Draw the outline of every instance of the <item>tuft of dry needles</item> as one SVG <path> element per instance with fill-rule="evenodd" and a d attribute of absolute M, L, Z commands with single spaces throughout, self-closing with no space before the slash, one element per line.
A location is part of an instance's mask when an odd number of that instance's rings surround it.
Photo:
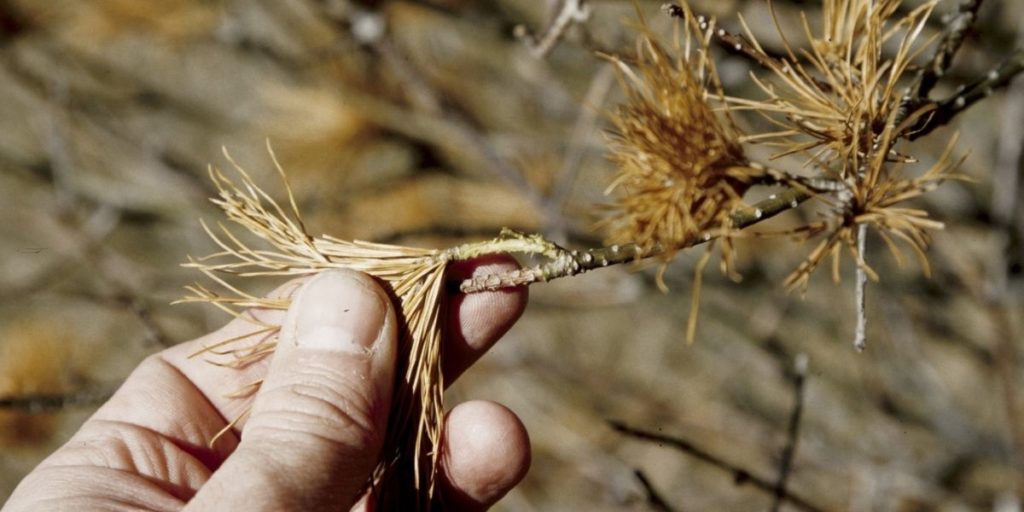
<path fill-rule="evenodd" d="M 450 258 L 440 251 L 344 240 L 328 236 L 314 237 L 308 234 L 283 171 L 274 156 L 274 163 L 284 182 L 288 197 L 287 211 L 255 184 L 249 174 L 225 152 L 235 172 L 234 180 L 218 168 L 210 167 L 209 173 L 220 195 L 211 200 L 224 211 L 228 219 L 266 242 L 268 249 L 251 248 L 221 222 L 214 231 L 204 222 L 203 227 L 222 251 L 197 259 L 190 258 L 184 266 L 197 269 L 219 286 L 220 293 L 198 283 L 187 288 L 192 293 L 180 301 L 208 303 L 253 324 L 253 333 L 205 347 L 194 355 L 213 356 L 212 363 L 230 366 L 243 366 L 271 354 L 276 347 L 280 326 L 265 323 L 249 313 L 249 308 L 288 309 L 289 299 L 258 298 L 225 279 L 231 277 L 282 276 L 295 277 L 314 274 L 328 268 L 347 268 L 364 272 L 381 280 L 395 297 L 403 317 L 402 347 L 408 358 L 402 366 L 384 449 L 385 455 L 368 485 L 396 484 L 389 476 L 401 461 L 410 460 L 414 462 L 414 488 L 428 497 L 432 494 L 444 413 L 441 394 L 444 386 L 440 366 L 440 298 L 446 265 Z M 239 341 L 252 336 L 261 341 L 244 345 Z M 260 387 L 258 382 L 243 391 L 250 394 Z M 409 449 L 416 455 L 407 457 Z M 426 466 L 420 466 L 421 455 Z"/>
<path fill-rule="evenodd" d="M 604 223 L 609 227 L 611 243 L 635 243 L 643 256 L 651 255 L 659 249 L 662 260 L 669 261 L 679 245 L 709 230 L 721 236 L 731 233 L 730 213 L 741 205 L 743 195 L 757 173 L 747 165 L 737 130 L 731 119 L 721 119 L 710 103 L 716 97 L 723 97 L 714 65 L 708 52 L 708 43 L 714 28 L 713 21 L 699 26 L 687 9 L 685 47 L 681 49 L 678 37 L 672 52 L 663 47 L 641 19 L 635 57 L 628 59 L 611 56 L 627 100 L 610 116 L 613 128 L 609 158 L 616 164 L 617 173 L 606 192 L 615 195 Z"/>
<path fill-rule="evenodd" d="M 680 8 L 684 34 L 680 39 L 677 24 L 673 47 L 669 50 L 661 45 L 641 15 L 635 55 L 630 58 L 607 56 L 617 71 L 627 99 L 610 117 L 613 128 L 609 158 L 616 164 L 617 174 L 605 193 L 614 195 L 614 202 L 606 207 L 607 217 L 601 222 L 608 227 L 610 243 L 631 243 L 636 245 L 638 258 L 656 256 L 663 262 L 656 283 L 665 292 L 663 272 L 678 250 L 701 237 L 713 238 L 696 267 L 687 336 L 691 343 L 695 336 L 701 278 L 712 251 L 720 246 L 722 271 L 733 276 L 734 249 L 731 237 L 736 231 L 731 216 L 743 204 L 742 197 L 753 182 L 763 174 L 762 170 L 749 165 L 740 142 L 740 134 L 728 112 L 723 116 L 716 112 L 712 102 L 723 102 L 725 96 L 708 48 L 715 29 L 714 20 L 698 20 L 685 4 Z"/>
<path fill-rule="evenodd" d="M 750 111 L 767 120 L 773 129 L 745 136 L 744 141 L 778 147 L 775 158 L 796 154 L 805 155 L 805 164 L 838 183 L 838 193 L 814 195 L 829 206 L 827 219 L 796 230 L 805 237 L 823 234 L 824 238 L 785 281 L 786 287 L 805 289 L 811 273 L 826 259 L 831 257 L 833 279 L 839 280 L 840 257 L 845 247 L 852 256 L 860 273 L 877 281 L 878 276 L 865 261 L 863 251 L 866 228 L 871 227 L 888 245 L 898 262 L 905 260 L 894 240 L 905 241 L 918 256 L 925 273 L 929 270 L 924 252 L 929 242 L 928 229 L 942 229 L 942 224 L 929 218 L 924 210 L 902 206 L 905 201 L 919 197 L 952 176 L 957 164 L 951 157 L 953 141 L 936 164 L 917 177 L 905 177 L 901 167 L 916 160 L 895 150 L 898 142 L 931 107 L 905 112 L 911 90 L 910 77 L 914 61 L 930 44 L 932 40 L 921 41 L 921 33 L 938 0 L 930 0 L 897 19 L 900 0 L 824 0 L 820 31 L 813 31 L 806 15 L 800 14 L 806 45 L 795 50 L 775 19 L 784 44 L 784 56 L 768 56 L 740 15 L 746 35 L 747 52 L 759 57 L 756 61 L 770 72 L 768 78 L 751 73 L 752 79 L 767 97 L 761 99 L 727 98 L 733 111 Z"/>

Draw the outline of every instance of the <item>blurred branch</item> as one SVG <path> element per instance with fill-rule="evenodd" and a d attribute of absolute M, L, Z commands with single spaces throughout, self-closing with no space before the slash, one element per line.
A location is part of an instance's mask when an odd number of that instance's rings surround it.
<path fill-rule="evenodd" d="M 614 430 L 627 436 L 646 441 L 663 444 L 728 472 L 732 474 L 738 486 L 747 483 L 765 492 L 775 494 L 776 486 L 766 478 L 760 477 L 745 469 L 730 463 L 717 456 L 706 451 L 683 439 L 660 434 L 635 428 L 614 420 L 606 421 Z M 813 504 L 789 491 L 783 490 L 782 500 L 791 504 L 796 507 L 809 512 L 821 512 L 825 510 Z"/>
<path fill-rule="evenodd" d="M 1024 167 L 1024 137 L 1020 129 L 1024 121 L 1024 81 L 1017 81 L 1007 93 L 1001 113 L 1002 119 L 997 149 L 997 160 L 993 178 L 993 186 L 990 209 L 995 231 L 1004 249 L 1001 253 L 996 253 L 990 263 L 984 296 L 997 338 L 995 349 L 997 355 L 995 364 L 1001 384 L 1008 431 L 1013 449 L 1013 461 L 1018 470 L 1018 486 L 1024 486 L 1024 480 L 1021 476 L 1024 471 L 1024 414 L 1021 409 L 1021 399 L 1019 394 L 1020 358 L 1017 335 L 1013 320 L 1016 305 L 1010 293 L 1010 255 L 1015 254 L 1014 245 L 1022 242 L 1015 236 L 1021 206 L 1020 197 L 1020 173 Z"/>
<path fill-rule="evenodd" d="M 512 186 L 540 209 L 549 223 L 553 223 L 561 230 L 569 230 L 568 221 L 561 213 L 558 205 L 554 204 L 531 184 L 517 168 L 501 155 L 487 135 L 480 130 L 465 111 L 445 101 L 442 94 L 436 90 L 429 80 L 392 45 L 385 33 L 378 38 L 365 41 L 385 62 L 397 78 L 405 84 L 411 101 L 415 109 L 429 114 L 429 124 L 444 125 L 444 135 L 431 130 L 427 138 L 442 147 L 456 147 L 463 152 L 468 151 L 476 156 L 487 170 L 502 181 Z M 409 124 L 409 116 L 400 116 L 395 123 L 401 125 Z M 420 136 L 425 134 L 419 130 Z"/>
<path fill-rule="evenodd" d="M 103 403 L 112 396 L 113 391 L 104 390 L 102 391 L 86 391 L 73 394 L 33 394 L 4 397 L 0 397 L 0 409 L 22 410 L 31 413 L 49 412 L 75 406 L 91 406 Z"/>
<path fill-rule="evenodd" d="M 610 66 L 602 66 L 592 79 L 587 91 L 584 96 L 580 112 L 569 140 L 568 147 L 562 168 L 555 177 L 555 181 L 547 200 L 549 204 L 558 209 L 559 214 L 569 197 L 581 169 L 581 164 L 586 151 L 588 140 L 596 125 L 600 109 L 614 82 L 614 69 Z M 565 233 L 560 233 L 556 238 L 564 238 Z M 551 225 L 551 218 L 547 221 Z"/>
<path fill-rule="evenodd" d="M 136 317 L 145 330 L 147 342 L 166 347 L 174 343 L 155 320 L 147 303 L 133 288 L 124 277 L 125 267 L 130 262 L 102 243 L 122 222 L 122 210 L 116 206 L 101 202 L 87 215 L 80 213 L 91 200 L 84 199 L 75 185 L 74 177 L 80 172 L 69 150 L 74 145 L 69 138 L 69 90 L 64 80 L 54 79 L 48 91 L 52 107 L 49 118 L 47 151 L 53 175 L 52 186 L 54 193 L 54 218 L 61 231 L 62 252 L 66 255 L 13 290 L 6 290 L 3 297 L 22 297 L 26 294 L 46 288 L 68 273 L 69 267 L 84 264 L 94 270 L 91 274 L 100 278 L 93 288 L 113 288 L 114 292 L 106 294 L 90 290 L 88 295 L 99 302 L 110 303 L 126 309 Z M 116 259 L 115 264 L 108 264 L 110 259 Z"/>
<path fill-rule="evenodd" d="M 946 25 L 945 31 L 936 48 L 929 64 L 920 71 L 917 80 L 916 98 L 926 98 L 938 82 L 945 74 L 963 43 L 967 34 L 974 24 L 977 18 L 977 13 L 981 6 L 983 0 L 963 0 L 958 7 L 957 12 L 951 17 Z"/>
<path fill-rule="evenodd" d="M 1009 57 L 996 67 L 980 78 L 968 85 L 959 87 L 956 93 L 944 99 L 934 103 L 935 110 L 922 117 L 919 122 L 906 131 L 908 139 L 914 140 L 930 133 L 935 129 L 948 123 L 957 115 L 978 101 L 991 95 L 995 90 L 1008 84 L 1018 74 L 1024 71 L 1024 47 L 1019 47 L 1011 53 Z"/>
<path fill-rule="evenodd" d="M 564 0 L 560 11 L 542 36 L 538 38 L 534 35 L 523 25 L 517 25 L 514 29 L 514 35 L 527 46 L 536 58 L 545 58 L 553 49 L 571 24 L 587 22 L 591 14 L 591 6 L 587 4 L 585 0 Z"/>
<path fill-rule="evenodd" d="M 662 512 L 673 512 L 673 509 L 653 486 L 643 471 L 639 469 L 634 469 L 634 474 L 644 489 L 646 497 L 646 502 L 650 505 L 652 509 Z"/>
<path fill-rule="evenodd" d="M 804 397 L 805 384 L 808 368 L 808 355 L 801 353 L 796 356 L 794 364 L 794 403 L 789 418 L 787 433 L 787 441 L 782 453 L 779 468 L 779 475 L 774 488 L 775 498 L 770 510 L 776 512 L 780 510 L 786 491 L 787 481 L 792 470 L 792 464 L 795 456 L 799 435 L 799 429 L 802 416 Z"/>
<path fill-rule="evenodd" d="M 111 279 L 107 276 L 100 275 L 116 289 L 111 293 L 105 294 L 89 290 L 79 293 L 80 296 L 100 303 L 123 309 L 132 314 L 143 328 L 147 344 L 163 347 L 174 346 L 175 341 L 168 335 L 154 318 L 151 308 L 146 300 L 121 283 Z M 102 273 L 102 269 L 97 269 Z"/>
<path fill-rule="evenodd" d="M 0 303 L 25 297 L 46 289 L 69 275 L 75 270 L 74 265 L 82 261 L 95 257 L 96 253 L 104 248 L 104 243 L 117 227 L 121 218 L 108 209 L 100 207 L 85 220 L 70 226 L 60 223 L 65 232 L 64 241 L 68 243 L 67 247 L 57 248 L 61 254 L 54 262 L 37 271 L 20 283 L 10 288 L 0 290 Z"/>

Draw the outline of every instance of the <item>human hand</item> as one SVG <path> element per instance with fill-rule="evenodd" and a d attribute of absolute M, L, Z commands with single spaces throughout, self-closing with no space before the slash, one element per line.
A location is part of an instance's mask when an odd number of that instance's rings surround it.
<path fill-rule="evenodd" d="M 282 324 L 278 348 L 272 357 L 239 370 L 219 367 L 187 358 L 197 349 L 253 331 L 253 325 L 237 318 L 219 331 L 150 356 L 132 373 L 116 394 L 91 417 L 69 441 L 44 461 L 20 483 L 3 510 L 182 510 L 347 510 L 369 506 L 363 491 L 379 457 L 390 406 L 397 344 L 395 312 L 386 294 L 371 278 L 358 272 L 334 270 L 280 287 L 272 296 L 294 298 L 288 311 L 253 310 L 253 315 L 265 322 Z M 442 503 L 461 510 L 484 510 L 497 501 L 524 476 L 530 461 L 528 436 L 515 414 L 495 403 L 476 401 L 458 405 L 447 415 L 439 476 Z M 526 303 L 526 289 L 451 296 L 443 365 L 446 382 L 451 382 L 486 351 L 520 315 Z M 261 378 L 266 379 L 251 403 L 251 414 L 210 447 L 208 441 L 251 402 L 225 396 Z M 455 278 L 504 270 L 515 264 L 504 258 L 454 264 L 450 272 Z"/>

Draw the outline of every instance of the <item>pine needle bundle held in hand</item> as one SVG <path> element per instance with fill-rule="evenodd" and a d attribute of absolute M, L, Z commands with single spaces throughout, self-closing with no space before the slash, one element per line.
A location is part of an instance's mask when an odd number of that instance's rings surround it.
<path fill-rule="evenodd" d="M 445 272 L 449 263 L 491 254 L 525 253 L 538 254 L 550 253 L 552 246 L 538 238 L 507 232 L 494 240 L 439 250 L 414 248 L 357 241 L 347 241 L 327 235 L 316 237 L 308 235 L 282 168 L 273 157 L 288 196 L 288 211 L 277 203 L 225 152 L 237 175 L 234 181 L 219 169 L 210 167 L 210 175 L 220 194 L 211 201 L 221 207 L 229 220 L 262 239 L 270 248 L 264 249 L 249 247 L 220 222 L 216 231 L 203 222 L 204 229 L 222 250 L 200 259 L 191 258 L 184 266 L 197 269 L 216 283 L 222 291 L 218 292 L 198 283 L 187 288 L 192 294 L 178 302 L 208 303 L 253 324 L 253 332 L 203 348 L 195 354 L 214 358 L 210 363 L 239 368 L 274 353 L 281 326 L 264 323 L 246 310 L 253 308 L 286 310 L 291 302 L 287 299 L 257 297 L 225 279 L 264 276 L 298 277 L 312 275 L 330 268 L 345 268 L 366 273 L 380 280 L 396 300 L 401 315 L 400 354 L 395 393 L 382 458 L 368 487 L 373 487 L 378 498 L 392 501 L 404 508 L 426 508 L 434 492 L 444 416 L 443 397 L 444 384 L 441 369 L 441 325 Z M 258 391 L 260 381 L 232 395 L 241 398 Z"/>

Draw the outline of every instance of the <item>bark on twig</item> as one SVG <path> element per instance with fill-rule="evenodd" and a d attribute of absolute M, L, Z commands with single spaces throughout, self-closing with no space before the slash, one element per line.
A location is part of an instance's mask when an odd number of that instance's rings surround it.
<path fill-rule="evenodd" d="M 946 25 L 945 33 L 939 42 L 928 66 L 922 68 L 917 79 L 917 84 L 916 98 L 926 98 L 937 83 L 945 74 L 963 43 L 967 34 L 977 19 L 977 13 L 981 6 L 983 0 L 963 0 L 959 6 L 957 12 L 951 17 Z"/>
<path fill-rule="evenodd" d="M 866 305 L 866 285 L 868 279 L 864 261 L 865 255 L 867 228 L 867 224 L 862 224 L 858 227 L 857 238 L 857 250 L 860 260 L 856 266 L 855 279 L 855 297 L 856 323 L 854 340 L 853 345 L 856 351 L 861 352 L 866 348 L 866 327 L 867 322 Z"/>
<path fill-rule="evenodd" d="M 556 252 L 550 260 L 535 266 L 470 278 L 463 281 L 460 285 L 460 290 L 465 293 L 479 292 L 532 284 L 580 274 L 594 269 L 637 261 L 660 254 L 667 250 L 678 250 L 702 244 L 716 238 L 711 232 L 705 232 L 672 248 L 656 248 L 646 253 L 634 244 L 627 244 L 581 250 L 571 250 L 558 247 Z M 749 207 L 732 213 L 732 225 L 739 230 L 768 219 L 782 212 L 796 207 L 811 197 L 809 193 L 794 189 L 787 189 Z"/>
<path fill-rule="evenodd" d="M 935 129 L 948 123 L 957 115 L 971 106 L 978 101 L 991 95 L 995 90 L 1005 86 L 1018 74 L 1024 71 L 1024 48 L 1017 48 L 999 65 L 972 83 L 961 87 L 952 95 L 934 103 L 935 110 L 922 118 L 917 124 L 909 129 L 907 136 L 911 141 L 931 133 Z"/>

